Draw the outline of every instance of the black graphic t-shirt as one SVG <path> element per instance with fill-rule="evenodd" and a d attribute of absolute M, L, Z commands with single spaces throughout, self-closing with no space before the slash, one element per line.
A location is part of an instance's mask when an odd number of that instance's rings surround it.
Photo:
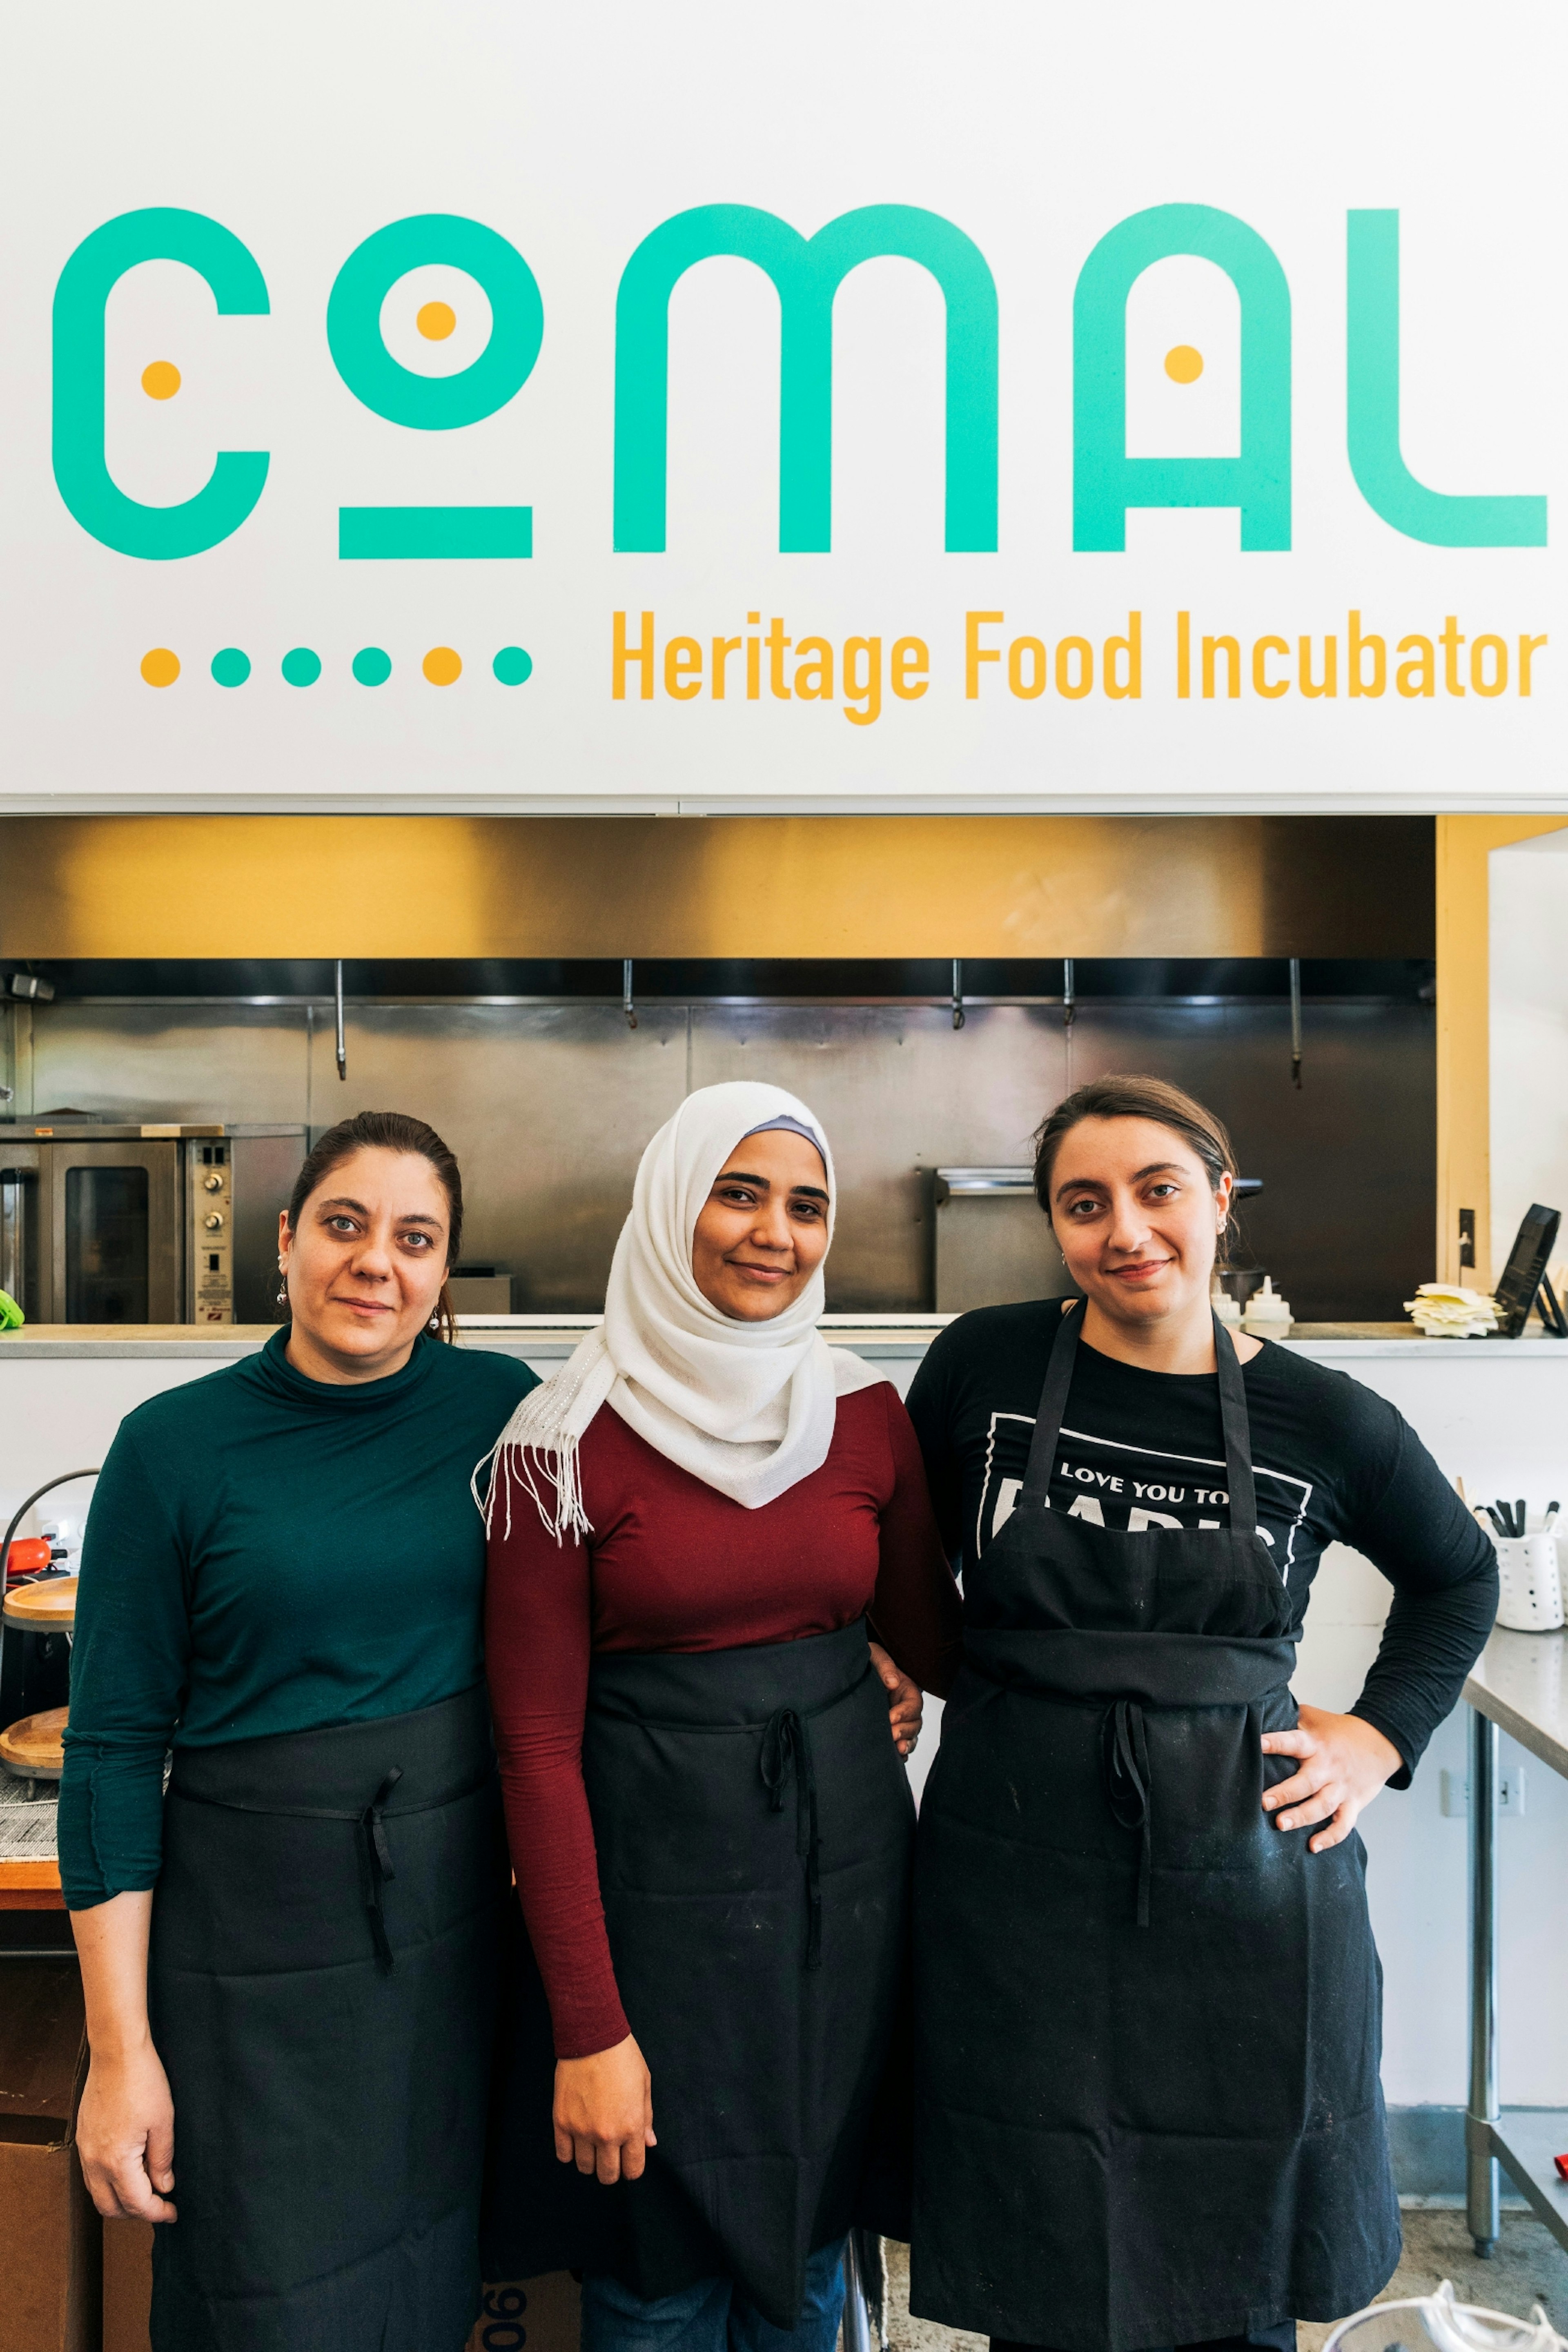
<path fill-rule="evenodd" d="M 1493 1548 L 1395 1407 L 1344 1375 L 1267 1341 L 1244 1370 L 1259 1523 L 1286 1584 L 1299 1633 L 1322 1549 L 1339 1540 L 1369 1558 L 1395 1588 L 1381 1646 L 1353 1710 L 1385 1734 L 1405 1760 L 1393 1785 L 1405 1785 L 1435 1727 L 1452 1709 L 1495 1619 L 1498 1580 Z M 1215 1376 L 1164 1374 L 1116 1361 L 1080 1341 L 1051 1480 L 1051 1507 L 1110 1528 L 1219 1528 L 1230 1522 Z M 1017 1503 L 1060 1302 L 1045 1301 L 977 1310 L 959 1318 L 933 1342 L 908 1396 L 944 1539 L 956 1567 L 981 1558 Z"/>

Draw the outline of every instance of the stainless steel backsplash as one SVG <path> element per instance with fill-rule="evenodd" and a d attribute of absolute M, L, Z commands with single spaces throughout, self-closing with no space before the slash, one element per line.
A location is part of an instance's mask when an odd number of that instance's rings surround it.
<path fill-rule="evenodd" d="M 585 1001 L 350 1003 L 346 1085 L 337 1081 L 329 1009 L 301 1003 L 65 1001 L 7 1011 L 5 1079 L 23 1117 L 66 1106 L 123 1117 L 307 1121 L 315 1132 L 360 1108 L 400 1108 L 430 1120 L 458 1154 L 468 1203 L 463 1257 L 509 1267 L 519 1308 L 563 1311 L 597 1306 L 642 1145 L 689 1089 L 734 1076 L 769 1077 L 802 1096 L 826 1123 L 838 1165 L 842 1207 L 828 1276 L 829 1306 L 845 1310 L 916 1310 L 932 1304 L 931 1172 L 938 1165 L 1022 1163 L 1032 1129 L 1069 1086 L 1068 1043 L 1059 1005 L 972 1004 L 960 1032 L 941 1005 L 639 1003 L 635 1033 L 616 1004 Z M 1083 1001 L 1070 1038 L 1072 1084 L 1107 1071 L 1145 1069 L 1189 1088 L 1231 1124 L 1245 1172 L 1264 1178 L 1265 1193 L 1245 1212 L 1245 1255 L 1271 1270 L 1301 1319 L 1388 1319 L 1432 1269 L 1435 1171 L 1434 1015 L 1422 1004 L 1342 999 L 1308 1003 L 1303 1088 L 1290 1087 L 1289 1013 L 1283 1002 Z"/>

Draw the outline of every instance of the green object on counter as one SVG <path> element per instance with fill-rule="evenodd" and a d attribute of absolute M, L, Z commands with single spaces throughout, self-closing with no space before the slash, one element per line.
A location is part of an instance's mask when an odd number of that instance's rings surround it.
<path fill-rule="evenodd" d="M 0 1290 L 0 1332 L 17 1329 L 23 1327 L 26 1320 L 24 1311 L 16 1301 L 6 1292 Z"/>

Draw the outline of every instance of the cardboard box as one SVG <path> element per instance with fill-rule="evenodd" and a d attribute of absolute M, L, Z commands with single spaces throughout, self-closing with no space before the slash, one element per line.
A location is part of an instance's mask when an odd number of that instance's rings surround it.
<path fill-rule="evenodd" d="M 150 2318 L 153 2224 L 139 2220 L 106 2219 L 102 2223 L 102 2352 L 150 2352 Z"/>
<path fill-rule="evenodd" d="M 580 2338 L 580 2287 L 569 2273 L 560 2272 L 517 2283 L 486 2285 L 480 2316 L 469 2339 L 467 2352 L 578 2352 Z"/>
<path fill-rule="evenodd" d="M 88 2063 L 80 1979 L 73 1960 L 6 1959 L 0 1981 L 0 2265 L 5 2286 L 0 2297 L 0 2352 L 99 2352 L 101 2235 L 75 2155 L 74 2122 Z"/>

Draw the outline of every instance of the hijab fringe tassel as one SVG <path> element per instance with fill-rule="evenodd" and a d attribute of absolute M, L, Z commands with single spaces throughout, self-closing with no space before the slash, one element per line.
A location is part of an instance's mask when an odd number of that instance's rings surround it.
<path fill-rule="evenodd" d="M 543 1525 L 560 1545 L 569 1534 L 575 1543 L 593 1532 L 584 1508 L 577 1444 L 574 1441 L 552 1449 L 511 1443 L 504 1435 L 476 1465 L 470 1480 L 470 1491 L 489 1535 L 494 1534 L 500 1496 L 504 1539 L 511 1538 L 512 1486 L 519 1485 L 531 1500 Z M 480 1481 L 488 1465 L 492 1468 L 488 1490 L 481 1490 Z"/>
<path fill-rule="evenodd" d="M 510 1538 L 513 1487 L 520 1486 L 532 1503 L 545 1528 L 563 1545 L 568 1534 L 577 1542 L 593 1532 L 583 1501 L 577 1431 L 571 1425 L 584 1387 L 604 1359 L 602 1341 L 597 1349 L 588 1349 L 524 1398 L 488 1454 L 475 1465 L 469 1489 L 489 1535 L 494 1533 L 499 1496 L 505 1538 Z M 488 1488 L 480 1486 L 487 1465 L 491 1470 Z M 598 1400 L 593 1401 L 588 1418 L 598 1409 Z"/>

